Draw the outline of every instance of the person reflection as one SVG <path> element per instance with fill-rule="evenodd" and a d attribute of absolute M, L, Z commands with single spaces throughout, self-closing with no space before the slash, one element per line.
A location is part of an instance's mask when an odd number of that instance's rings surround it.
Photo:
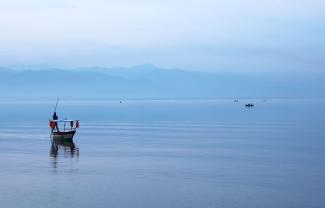
<path fill-rule="evenodd" d="M 52 163 L 54 168 L 57 168 L 57 162 L 59 155 L 61 155 L 66 158 L 69 157 L 73 158 L 74 157 L 79 157 L 79 149 L 75 144 L 73 141 L 67 141 L 52 139 L 50 151 L 50 156 L 52 159 Z"/>

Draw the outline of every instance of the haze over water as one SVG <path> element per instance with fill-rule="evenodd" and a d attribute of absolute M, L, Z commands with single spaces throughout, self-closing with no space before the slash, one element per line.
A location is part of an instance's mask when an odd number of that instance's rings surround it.
<path fill-rule="evenodd" d="M 0 102 L 0 197 L 1 207 L 149 207 L 226 207 L 324 207 L 325 201 L 323 194 L 325 190 L 325 143 L 324 139 L 325 113 L 324 100 L 271 100 L 252 100 L 257 105 L 251 109 L 244 108 L 245 101 L 241 100 L 237 104 L 230 100 L 169 101 L 123 101 L 120 105 L 119 101 L 66 101 L 59 104 L 58 113 L 61 118 L 80 119 L 81 127 L 74 139 L 74 143 L 51 143 L 48 123 L 53 107 L 53 102 Z"/>

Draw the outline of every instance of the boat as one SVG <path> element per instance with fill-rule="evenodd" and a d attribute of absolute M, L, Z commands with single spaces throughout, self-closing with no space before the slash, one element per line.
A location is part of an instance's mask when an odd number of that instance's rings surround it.
<path fill-rule="evenodd" d="M 66 119 L 64 120 L 50 120 L 51 135 L 53 139 L 59 139 L 63 140 L 72 141 L 74 136 L 76 132 L 76 129 L 79 128 L 79 120 L 70 120 Z M 63 130 L 62 128 L 63 125 Z"/>
<path fill-rule="evenodd" d="M 68 120 L 70 119 L 59 120 L 58 116 L 56 112 L 57 107 L 59 99 L 57 99 L 57 100 L 53 115 L 51 120 L 49 120 L 49 125 L 51 129 L 51 138 L 54 139 L 59 140 L 72 141 L 74 136 L 76 132 L 76 129 L 79 128 L 79 120 Z"/>
<path fill-rule="evenodd" d="M 248 108 L 253 107 L 254 107 L 254 104 L 250 103 L 246 104 L 245 103 L 245 107 L 250 107 Z"/>

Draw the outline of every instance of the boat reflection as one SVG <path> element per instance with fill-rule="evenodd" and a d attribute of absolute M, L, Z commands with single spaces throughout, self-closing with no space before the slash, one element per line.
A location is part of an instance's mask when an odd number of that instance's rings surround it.
<path fill-rule="evenodd" d="M 52 159 L 52 163 L 54 168 L 56 168 L 58 163 L 58 158 L 62 157 L 65 158 L 74 158 L 74 157 L 78 158 L 79 156 L 79 149 L 73 141 L 67 141 L 60 139 L 52 139 L 50 151 L 50 156 Z"/>

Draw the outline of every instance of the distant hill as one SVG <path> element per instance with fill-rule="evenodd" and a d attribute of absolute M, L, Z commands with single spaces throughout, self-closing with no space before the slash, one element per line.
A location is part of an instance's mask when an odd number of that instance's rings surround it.
<path fill-rule="evenodd" d="M 162 69 L 148 64 L 127 68 L 105 68 L 93 67 L 73 69 L 68 70 L 60 69 L 24 70 L 0 69 L 0 100 L 9 99 L 53 99 L 53 97 L 61 97 L 75 99 L 203 99 L 226 98 L 259 97 L 303 97 L 308 98 L 325 97 L 325 77 L 323 73 L 315 74 L 296 73 L 292 74 L 287 73 L 267 74 L 213 73 L 198 71 L 191 71 L 176 69 Z"/>

